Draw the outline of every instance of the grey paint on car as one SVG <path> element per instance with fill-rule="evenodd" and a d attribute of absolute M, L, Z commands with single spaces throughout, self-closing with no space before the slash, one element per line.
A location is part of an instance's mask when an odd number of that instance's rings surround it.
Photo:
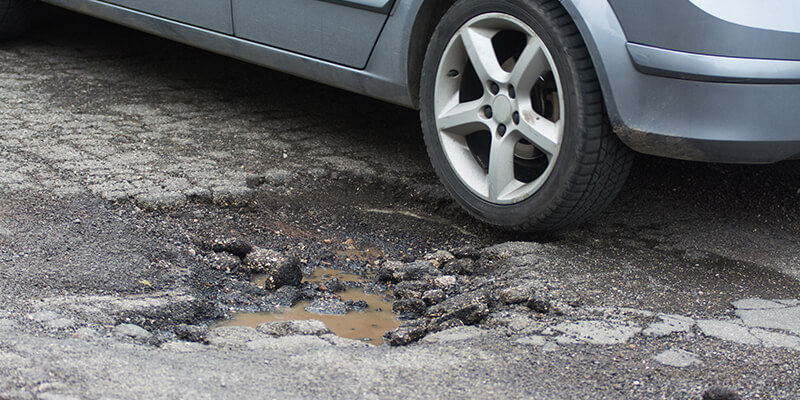
<path fill-rule="evenodd" d="M 233 17 L 235 22 L 235 36 L 329 61 L 360 69 L 365 67 L 371 51 L 386 20 L 386 15 L 360 8 L 344 6 L 340 3 L 332 3 L 315 0 L 232 0 Z"/>
<path fill-rule="evenodd" d="M 233 21 L 231 15 L 230 0 L 106 0 L 107 2 L 135 10 L 144 12 L 218 32 L 229 34 L 233 34 Z"/>
<path fill-rule="evenodd" d="M 745 25 L 749 24 L 768 26 L 771 19 L 781 18 L 782 14 L 792 12 L 785 7 L 770 7 L 771 1 L 750 1 L 761 5 L 757 11 L 741 2 L 724 2 L 728 17 L 735 22 L 721 19 L 707 12 L 689 0 L 609 0 L 620 22 L 629 41 L 662 48 L 693 53 L 736 57 L 793 60 L 800 60 L 800 18 L 795 14 L 794 32 L 774 30 Z M 797 5 L 791 5 L 792 9 L 797 11 Z"/>

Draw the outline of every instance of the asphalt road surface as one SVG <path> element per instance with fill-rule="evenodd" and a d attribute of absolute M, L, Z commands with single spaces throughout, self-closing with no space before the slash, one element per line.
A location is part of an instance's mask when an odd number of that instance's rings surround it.
<path fill-rule="evenodd" d="M 800 161 L 764 166 L 733 166 L 684 162 L 641 156 L 620 196 L 606 212 L 573 230 L 538 235 L 520 235 L 499 231 L 470 219 L 450 201 L 429 166 L 415 112 L 235 61 L 70 13 L 48 10 L 32 35 L 0 46 L 0 399 L 215 398 L 399 398 L 673 399 L 727 398 L 798 399 L 800 391 Z M 376 346 L 322 332 L 283 334 L 241 327 L 217 327 L 214 322 L 239 311 L 265 311 L 277 295 L 252 285 L 219 265 L 243 266 L 236 257 L 207 244 L 231 237 L 295 260 L 306 274 L 321 266 L 373 277 L 389 269 L 392 283 L 369 283 L 371 289 L 405 290 L 407 308 L 421 303 L 418 319 L 396 334 L 422 332 L 403 346 Z M 436 269 L 419 279 L 404 278 L 404 272 L 428 259 Z M 435 326 L 437 310 L 450 316 L 458 309 L 471 312 Z M 425 286 L 425 303 L 415 297 L 416 284 Z M 413 331 L 422 320 L 429 328 Z"/>

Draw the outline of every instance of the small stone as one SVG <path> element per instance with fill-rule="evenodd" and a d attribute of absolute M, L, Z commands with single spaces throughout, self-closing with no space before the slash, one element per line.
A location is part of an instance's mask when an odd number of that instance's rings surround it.
<path fill-rule="evenodd" d="M 211 265 L 214 269 L 223 271 L 228 272 L 237 272 L 241 270 L 242 264 L 241 259 L 237 256 L 230 253 L 223 252 L 221 253 L 215 253 L 211 258 Z"/>
<path fill-rule="evenodd" d="M 252 251 L 253 247 L 248 242 L 241 238 L 235 237 L 229 238 L 216 238 L 211 241 L 211 250 L 215 252 L 226 252 L 242 258 L 246 256 Z"/>
<path fill-rule="evenodd" d="M 347 307 L 345 303 L 339 299 L 335 298 L 319 298 L 312 301 L 305 309 L 305 311 L 316 314 L 327 315 L 345 315 L 347 312 Z"/>
<path fill-rule="evenodd" d="M 422 297 L 422 293 L 418 291 L 396 287 L 393 291 L 393 296 L 397 299 L 410 299 L 414 298 L 418 299 Z"/>
<path fill-rule="evenodd" d="M 260 175 L 251 175 L 246 177 L 245 181 L 248 188 L 253 189 L 265 184 L 267 181 L 265 177 Z"/>
<path fill-rule="evenodd" d="M 384 267 L 381 267 L 377 272 L 375 278 L 377 282 L 393 282 L 394 280 L 394 276 L 393 278 L 394 271 Z"/>
<path fill-rule="evenodd" d="M 275 290 L 284 286 L 296 286 L 300 284 L 302 280 L 302 272 L 299 261 L 296 257 L 289 257 L 279 252 L 269 249 L 257 248 L 250 252 L 244 260 L 246 267 L 252 272 L 266 275 L 265 286 L 266 290 Z"/>
<path fill-rule="evenodd" d="M 428 332 L 438 332 L 452 329 L 460 327 L 467 326 L 464 322 L 458 319 L 453 319 L 443 320 L 439 319 L 435 321 L 432 321 L 428 327 Z"/>
<path fill-rule="evenodd" d="M 682 368 L 694 365 L 700 365 L 702 364 L 701 360 L 696 356 L 698 355 L 679 349 L 670 349 L 659 354 L 652 358 L 662 364 L 675 367 Z"/>
<path fill-rule="evenodd" d="M 702 396 L 702 400 L 740 400 L 740 396 L 735 390 L 727 388 L 721 387 L 712 387 L 704 392 Z"/>
<path fill-rule="evenodd" d="M 418 316 L 424 314 L 427 308 L 427 307 L 424 301 L 420 299 L 402 299 L 394 302 L 393 307 L 393 312 L 403 315 L 413 315 Z"/>
<path fill-rule="evenodd" d="M 207 329 L 201 326 L 184 324 L 181 324 L 175 327 L 174 332 L 179 339 L 186 341 L 193 342 L 204 343 L 206 340 Z"/>
<path fill-rule="evenodd" d="M 309 320 L 278 321 L 262 323 L 256 328 L 258 332 L 279 337 L 295 335 L 313 335 L 318 336 L 332 333 L 330 329 L 321 321 L 313 319 Z"/>
<path fill-rule="evenodd" d="M 427 261 L 416 261 L 414 262 L 405 264 L 394 272 L 393 277 L 394 281 L 419 280 L 431 276 L 437 276 L 441 274 L 439 270 L 435 268 L 431 262 Z"/>
<path fill-rule="evenodd" d="M 433 318 L 436 325 L 440 325 L 444 322 L 450 320 L 457 320 L 466 325 L 471 325 L 480 322 L 489 312 L 487 296 L 485 292 L 472 292 L 454 296 L 429 308 L 427 314 L 428 317 Z"/>
<path fill-rule="evenodd" d="M 530 285 L 521 285 L 513 287 L 504 289 L 500 291 L 499 296 L 500 301 L 507 304 L 517 304 L 526 302 L 534 295 L 535 289 Z"/>
<path fill-rule="evenodd" d="M 384 339 L 392 346 L 400 346 L 409 344 L 415 342 L 424 337 L 427 332 L 427 327 L 423 323 L 405 326 L 402 326 L 388 332 L 384 335 Z"/>
<path fill-rule="evenodd" d="M 426 291 L 422 295 L 422 300 L 429 306 L 437 304 L 445 300 L 446 299 L 446 295 L 444 291 L 440 289 L 435 289 Z"/>
<path fill-rule="evenodd" d="M 149 339 L 153 337 L 152 333 L 137 325 L 131 324 L 121 324 L 116 326 L 113 331 L 116 335 L 129 337 L 140 340 L 145 340 Z"/>
<path fill-rule="evenodd" d="M 549 300 L 538 292 L 535 293 L 527 300 L 526 305 L 530 309 L 539 313 L 546 314 L 551 310 L 551 304 Z"/>
<path fill-rule="evenodd" d="M 283 286 L 278 289 L 273 293 L 267 297 L 267 301 L 278 306 L 283 307 L 292 307 L 302 298 L 300 289 L 294 286 Z"/>
<path fill-rule="evenodd" d="M 383 263 L 379 269 L 376 274 L 376 282 L 396 282 L 394 278 L 394 273 L 398 271 L 403 265 L 401 261 L 388 260 Z"/>
<path fill-rule="evenodd" d="M 473 275 L 477 273 L 479 269 L 479 265 L 473 260 L 469 258 L 462 258 L 460 259 L 455 259 L 446 263 L 441 267 L 441 271 L 446 274 L 453 275 Z"/>
<path fill-rule="evenodd" d="M 463 259 L 467 258 L 472 259 L 478 259 L 480 256 L 480 252 L 476 248 L 468 246 L 464 246 L 466 247 L 462 247 L 455 249 L 451 250 L 451 252 L 455 258 L 459 259 Z"/>
<path fill-rule="evenodd" d="M 449 261 L 450 261 L 456 258 L 449 252 L 442 250 L 440 250 L 433 253 L 425 254 L 424 259 L 431 262 L 433 266 L 437 268 Z"/>
<path fill-rule="evenodd" d="M 354 300 L 349 300 L 345 302 L 345 303 L 349 310 L 351 309 L 358 312 L 362 312 L 366 310 L 369 306 L 369 304 L 364 300 L 352 301 Z"/>
<path fill-rule="evenodd" d="M 446 287 L 450 286 L 455 285 L 457 281 L 455 276 L 449 275 L 443 275 L 445 276 L 440 276 L 434 279 L 434 283 L 439 287 Z"/>
<path fill-rule="evenodd" d="M 324 288 L 325 286 L 325 291 L 332 293 L 344 292 L 347 288 L 339 279 L 334 277 L 323 282 Z"/>

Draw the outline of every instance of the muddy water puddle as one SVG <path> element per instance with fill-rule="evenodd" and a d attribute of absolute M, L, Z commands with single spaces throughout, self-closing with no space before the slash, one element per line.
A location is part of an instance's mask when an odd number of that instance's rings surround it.
<path fill-rule="evenodd" d="M 219 323 L 224 326 L 245 326 L 256 327 L 263 322 L 316 319 L 324 322 L 336 335 L 347 338 L 365 341 L 372 344 L 379 345 L 384 343 L 383 334 L 388 331 L 397 328 L 398 322 L 395 314 L 391 311 L 392 305 L 391 301 L 381 294 L 366 294 L 363 288 L 349 288 L 344 291 L 337 293 L 343 301 L 353 300 L 355 302 L 361 300 L 365 301 L 369 306 L 363 311 L 351 311 L 344 315 L 325 315 L 307 312 L 305 308 L 312 302 L 308 300 L 300 301 L 293 307 L 277 313 L 235 313 L 231 319 Z M 359 276 L 328 269 L 318 269 L 310 276 L 304 278 L 304 282 L 322 282 L 335 277 L 341 281 L 354 282 L 360 281 Z M 265 277 L 255 276 L 252 281 L 263 286 Z"/>

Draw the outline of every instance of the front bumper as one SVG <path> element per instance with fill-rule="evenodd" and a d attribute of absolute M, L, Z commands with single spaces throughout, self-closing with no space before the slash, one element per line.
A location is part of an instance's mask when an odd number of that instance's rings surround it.
<path fill-rule="evenodd" d="M 800 157 L 800 61 L 786 60 L 752 59 L 694 54 L 629 43 L 627 49 L 638 74 L 636 96 L 638 105 L 634 107 L 635 116 L 628 113 L 627 123 L 615 126 L 618 136 L 630 147 L 639 152 L 679 159 L 733 163 L 768 163 Z"/>
<path fill-rule="evenodd" d="M 593 0 L 563 0 L 586 40 L 600 80 L 610 119 L 617 134 L 630 148 L 643 153 L 687 160 L 733 163 L 769 163 L 800 157 L 800 53 L 781 58 L 778 46 L 749 57 L 737 52 L 739 48 L 721 46 L 718 52 L 706 52 L 694 47 L 696 41 L 688 40 L 692 35 L 682 34 L 680 19 L 672 20 L 673 36 L 666 36 L 664 25 L 671 25 L 668 13 L 680 4 L 691 4 L 686 0 L 666 2 L 659 0 L 611 0 L 619 12 L 624 2 L 635 13 L 620 18 L 608 2 Z M 652 31 L 664 30 L 664 36 L 652 37 L 663 41 L 658 43 L 644 41 L 647 29 L 636 30 L 626 25 L 624 30 L 620 20 L 633 21 L 644 27 L 656 10 L 661 18 Z M 713 22 L 709 19 L 701 28 L 707 32 L 716 32 L 715 26 L 732 29 L 729 22 Z M 790 36 L 797 47 L 787 46 L 783 49 L 800 49 L 800 35 L 785 32 L 780 37 L 784 46 Z M 710 46 L 714 43 L 698 41 L 699 45 Z M 693 6 L 685 8 L 695 12 L 698 8 Z M 636 16 L 645 18 L 645 22 L 632 18 Z M 630 29 L 635 39 L 625 34 Z M 741 42 L 750 47 L 753 42 Z"/>

